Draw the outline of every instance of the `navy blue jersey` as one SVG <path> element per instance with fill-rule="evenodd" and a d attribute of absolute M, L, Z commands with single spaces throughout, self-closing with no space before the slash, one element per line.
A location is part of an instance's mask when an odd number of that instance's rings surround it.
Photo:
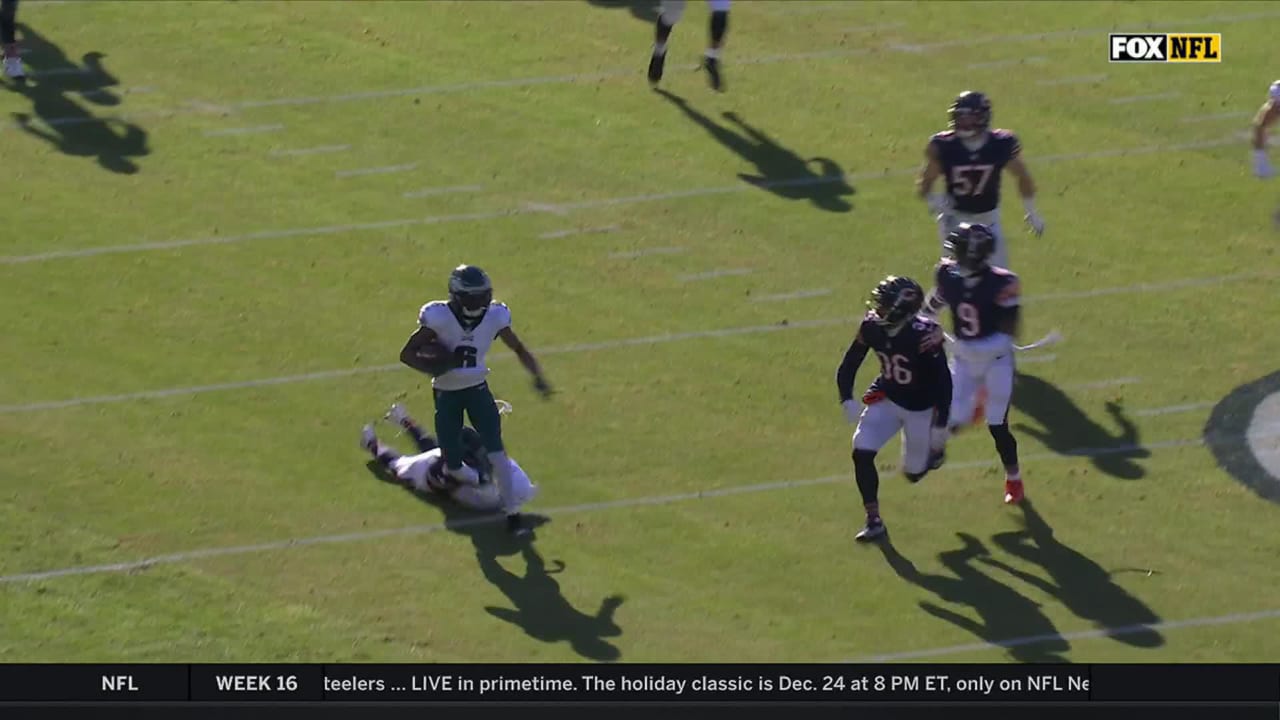
<path fill-rule="evenodd" d="M 1021 153 L 1020 141 L 1011 131 L 996 128 L 988 134 L 984 143 L 975 150 L 970 150 L 955 132 L 950 130 L 934 134 L 929 143 L 936 151 L 954 209 L 959 212 L 975 214 L 988 212 L 997 208 L 999 204 L 1001 175 L 1005 166 Z"/>
<path fill-rule="evenodd" d="M 941 329 L 933 319 L 918 316 L 891 337 L 872 315 L 868 315 L 861 324 L 858 336 L 863 344 L 877 355 L 881 370 L 864 397 L 864 402 L 870 404 L 877 397 L 885 397 L 907 410 L 920 411 L 949 405 L 951 392 L 950 377 L 945 354 Z M 849 369 L 850 358 L 856 354 L 858 363 L 863 355 L 857 351 L 859 343 L 855 341 L 846 355 L 846 359 L 837 375 L 837 384 L 846 383 L 851 388 L 856 367 Z M 841 388 L 842 395 L 847 392 L 846 388 Z"/>
<path fill-rule="evenodd" d="M 935 284 L 938 295 L 948 304 L 952 315 L 954 336 L 959 340 L 975 340 L 989 337 L 999 332 L 1004 319 L 1012 309 L 1018 307 L 1020 300 L 1020 284 L 1016 274 L 1004 268 L 990 267 L 976 274 L 966 277 L 958 274 L 956 262 L 948 259 L 939 263 L 936 272 Z"/>

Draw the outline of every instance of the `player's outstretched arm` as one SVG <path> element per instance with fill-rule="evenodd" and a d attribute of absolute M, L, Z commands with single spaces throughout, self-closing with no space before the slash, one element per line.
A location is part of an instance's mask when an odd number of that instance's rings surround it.
<path fill-rule="evenodd" d="M 932 193 L 933 187 L 943 171 L 938 150 L 931 141 L 926 147 L 925 153 L 926 161 L 919 174 L 916 181 L 916 188 L 918 196 L 927 203 L 930 211 L 936 215 L 944 214 L 950 210 L 950 201 L 945 193 Z"/>
<path fill-rule="evenodd" d="M 1280 118 L 1280 102 L 1269 99 L 1259 110 L 1255 117 L 1253 124 L 1252 143 L 1254 159 L 1255 173 L 1259 178 L 1268 178 L 1274 174 L 1270 165 L 1266 147 L 1269 128 Z"/>
<path fill-rule="evenodd" d="M 845 413 L 847 421 L 851 423 L 856 422 L 860 411 L 859 405 L 853 398 L 853 389 L 857 372 L 870 348 L 863 342 L 859 334 L 850 345 L 844 356 L 836 374 L 836 382 L 840 401 Z"/>
<path fill-rule="evenodd" d="M 1007 167 L 1015 176 L 1024 207 L 1025 213 L 1024 218 L 1037 236 L 1042 235 L 1045 228 L 1045 223 L 1038 213 L 1035 206 L 1036 184 L 1019 151 L 1008 163 Z"/>
<path fill-rule="evenodd" d="M 433 368 L 430 362 L 418 353 L 422 348 L 436 341 L 438 337 L 434 331 L 426 327 L 419 327 L 409 338 L 400 353 L 399 358 L 402 363 L 425 374 L 433 374 Z"/>
<path fill-rule="evenodd" d="M 535 389 L 545 397 L 549 396 L 552 392 L 550 385 L 545 379 L 539 364 L 535 358 L 512 329 L 508 326 L 498 332 L 498 336 L 513 352 L 527 371 L 533 376 Z"/>

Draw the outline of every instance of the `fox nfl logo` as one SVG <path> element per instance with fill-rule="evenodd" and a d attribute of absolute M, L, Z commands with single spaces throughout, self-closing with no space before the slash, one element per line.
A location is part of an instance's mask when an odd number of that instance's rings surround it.
<path fill-rule="evenodd" d="M 1220 33 L 1174 33 L 1152 34 L 1124 34 L 1114 33 L 1109 36 L 1109 62 L 1178 63 L 1221 63 L 1222 40 Z"/>

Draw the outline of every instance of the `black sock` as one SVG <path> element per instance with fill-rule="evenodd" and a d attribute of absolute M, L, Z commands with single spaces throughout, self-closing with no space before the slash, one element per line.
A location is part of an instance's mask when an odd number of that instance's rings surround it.
<path fill-rule="evenodd" d="M 729 15 L 728 11 L 720 11 L 711 13 L 710 24 L 710 35 L 711 47 L 718 48 L 722 42 L 728 29 L 728 19 Z"/>
<path fill-rule="evenodd" d="M 862 498 L 868 518 L 879 518 L 878 499 L 879 476 L 875 463 L 876 451 L 854 450 L 852 456 L 855 469 L 855 480 Z"/>
<path fill-rule="evenodd" d="M 1007 424 L 990 425 L 989 430 L 994 440 L 996 448 L 1006 472 L 1012 475 L 1017 475 L 1019 463 L 1016 440 L 1010 431 Z"/>
<path fill-rule="evenodd" d="M 655 45 L 665 50 L 665 46 L 672 32 L 674 25 L 669 25 L 665 23 L 663 17 L 660 15 L 656 22 L 655 29 Z"/>
<path fill-rule="evenodd" d="M 393 465 L 394 461 L 402 457 L 398 452 L 378 442 L 373 451 L 374 459 L 389 471 L 394 471 Z"/>
<path fill-rule="evenodd" d="M 420 451 L 424 453 L 429 452 L 439 447 L 438 444 L 433 436 L 422 431 L 421 427 L 414 423 L 409 423 L 403 426 L 406 431 L 415 442 Z"/>
<path fill-rule="evenodd" d="M 0 0 L 0 44 L 8 45 L 16 42 L 16 18 L 17 0 Z"/>

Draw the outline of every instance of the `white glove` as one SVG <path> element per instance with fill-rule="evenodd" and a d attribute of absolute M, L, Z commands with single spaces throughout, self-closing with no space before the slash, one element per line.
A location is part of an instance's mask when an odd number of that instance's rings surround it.
<path fill-rule="evenodd" d="M 1256 149 L 1253 151 L 1254 165 L 1254 173 L 1258 178 L 1265 179 L 1272 177 L 1274 172 L 1270 164 L 1266 149 Z"/>
<path fill-rule="evenodd" d="M 842 406 L 846 419 L 849 424 L 853 424 L 857 423 L 860 417 L 862 409 L 861 403 L 855 399 L 842 401 Z"/>
<path fill-rule="evenodd" d="M 1023 202 L 1026 213 L 1023 218 L 1037 237 L 1042 236 L 1045 229 L 1045 222 L 1036 211 L 1033 198 L 1028 197 L 1024 197 Z"/>

